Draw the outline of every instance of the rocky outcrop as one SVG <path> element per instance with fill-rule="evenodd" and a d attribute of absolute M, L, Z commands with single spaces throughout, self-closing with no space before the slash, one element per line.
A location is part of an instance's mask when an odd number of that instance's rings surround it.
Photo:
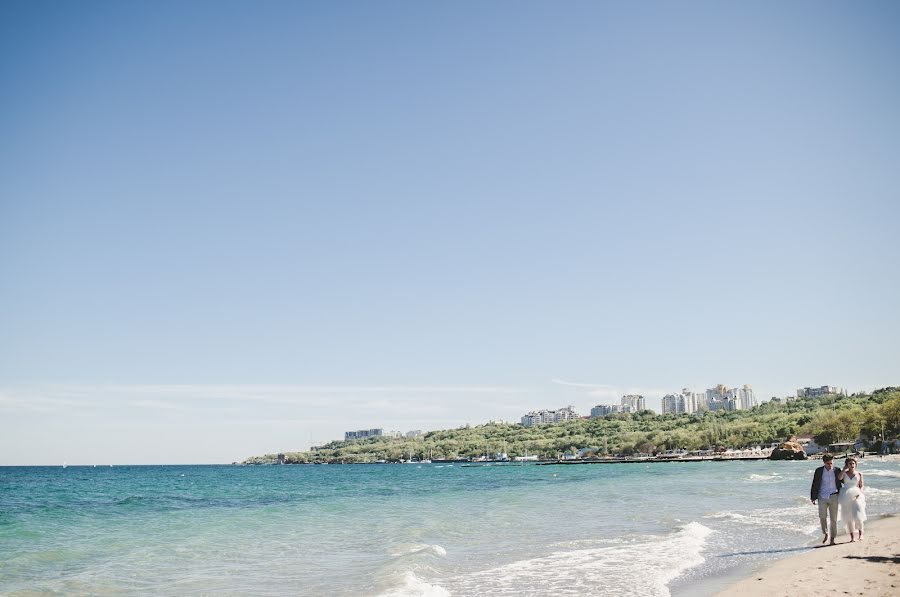
<path fill-rule="evenodd" d="M 773 449 L 769 459 L 774 460 L 804 460 L 808 458 L 802 446 L 792 436 L 779 447 Z"/>

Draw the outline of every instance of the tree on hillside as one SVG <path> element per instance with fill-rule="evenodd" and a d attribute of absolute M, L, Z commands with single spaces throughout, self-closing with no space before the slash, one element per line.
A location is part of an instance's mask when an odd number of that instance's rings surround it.
<path fill-rule="evenodd" d="M 880 405 L 879 410 L 880 414 L 884 419 L 886 424 L 884 429 L 889 437 L 897 437 L 900 433 L 900 392 L 894 392 L 893 395 Z"/>
<path fill-rule="evenodd" d="M 840 412 L 831 412 L 827 411 L 816 413 L 810 424 L 814 438 L 819 445 L 826 445 L 846 441 L 852 441 L 858 437 L 863 417 L 861 412 L 854 409 Z"/>

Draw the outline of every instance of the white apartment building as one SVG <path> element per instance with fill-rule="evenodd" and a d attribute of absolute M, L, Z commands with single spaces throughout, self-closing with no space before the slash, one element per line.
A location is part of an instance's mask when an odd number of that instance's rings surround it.
<path fill-rule="evenodd" d="M 591 418 L 596 418 L 612 414 L 621 412 L 621 408 L 620 405 L 595 405 L 591 410 L 590 414 Z"/>
<path fill-rule="evenodd" d="M 837 387 L 829 386 L 822 386 L 817 388 L 807 387 L 797 390 L 797 398 L 808 397 L 817 397 L 832 394 L 846 395 L 846 390 Z"/>
<path fill-rule="evenodd" d="M 713 388 L 707 389 L 705 393 L 695 393 L 686 388 L 679 393 L 668 394 L 662 398 L 662 414 L 688 414 L 701 411 L 736 410 L 747 410 L 757 406 L 758 402 L 750 386 L 745 384 L 742 388 L 731 388 L 720 384 Z"/>
<path fill-rule="evenodd" d="M 528 413 L 521 418 L 521 424 L 526 427 L 530 427 L 543 424 L 554 423 L 577 419 L 580 416 L 575 412 L 574 407 L 570 406 L 556 410 L 548 410 L 532 411 Z"/>
<path fill-rule="evenodd" d="M 617 413 L 635 413 L 646 409 L 646 404 L 644 396 L 640 395 L 626 395 L 621 398 L 620 404 L 616 405 L 604 405 L 602 404 L 594 406 L 591 410 L 591 418 L 595 418 Z"/>
<path fill-rule="evenodd" d="M 669 394 L 663 397 L 661 405 L 663 414 L 689 414 L 699 410 L 698 406 L 697 395 L 686 390 L 683 390 L 682 393 L 674 394 Z"/>
<path fill-rule="evenodd" d="M 751 388 L 747 383 L 742 388 L 733 390 L 733 399 L 735 402 L 735 410 L 748 410 L 753 408 L 759 404 Z"/>
<path fill-rule="evenodd" d="M 669 394 L 663 397 L 662 402 L 662 414 L 688 414 L 704 410 L 706 410 L 706 398 L 704 394 L 694 393 L 685 387 L 680 393 L 674 394 Z"/>
<path fill-rule="evenodd" d="M 646 409 L 645 398 L 641 395 L 624 395 L 621 400 L 621 412 L 638 412 Z"/>
<path fill-rule="evenodd" d="M 684 413 L 684 397 L 680 394 L 666 394 L 661 400 L 661 414 L 680 414 Z"/>
<path fill-rule="evenodd" d="M 379 437 L 383 435 L 383 429 L 379 428 L 374 429 L 353 431 L 349 431 L 345 432 L 344 441 L 359 439 L 364 439 L 374 437 Z"/>
<path fill-rule="evenodd" d="M 683 388 L 682 393 L 686 398 L 686 405 L 689 405 L 692 410 L 686 410 L 687 413 L 706 411 L 708 408 L 705 394 L 693 392 L 687 388 Z"/>
<path fill-rule="evenodd" d="M 726 394 L 730 391 L 728 387 L 722 384 L 718 384 L 715 388 L 706 389 L 706 398 L 708 405 L 714 402 L 719 403 L 724 403 L 727 399 Z M 718 410 L 718 408 L 714 408 L 710 405 L 710 410 Z"/>
<path fill-rule="evenodd" d="M 751 387 L 746 384 L 740 388 L 729 388 L 723 384 L 719 384 L 714 388 L 706 389 L 707 406 L 708 410 L 712 411 L 723 410 L 744 410 L 751 409 L 759 404 Z"/>

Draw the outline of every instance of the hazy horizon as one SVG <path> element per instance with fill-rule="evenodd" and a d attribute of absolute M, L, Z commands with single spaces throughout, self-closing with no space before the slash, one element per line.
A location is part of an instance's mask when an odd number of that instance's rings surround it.
<path fill-rule="evenodd" d="M 791 395 L 802 386 L 835 385 L 853 392 L 900 384 L 898 376 L 900 217 L 900 5 L 894 2 L 619 3 L 365 3 L 315 4 L 200 1 L 182 4 L 11 2 L 0 5 L 0 314 L 0 464 L 223 463 L 333 440 L 354 429 L 426 430 L 520 418 L 526 411 L 574 405 L 583 414 L 626 393 L 642 393 L 655 411 L 665 393 L 750 384 L 760 400 Z"/>

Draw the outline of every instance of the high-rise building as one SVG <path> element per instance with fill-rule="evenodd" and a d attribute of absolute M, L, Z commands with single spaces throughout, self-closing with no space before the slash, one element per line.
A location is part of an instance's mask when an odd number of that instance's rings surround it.
<path fill-rule="evenodd" d="M 663 413 L 684 414 L 706 411 L 731 410 L 742 410 L 751 409 L 759 404 L 750 386 L 745 384 L 742 388 L 735 388 L 731 389 L 724 385 L 720 384 L 713 388 L 707 389 L 705 393 L 695 393 L 685 387 L 680 394 L 668 394 L 662 400 Z"/>
<path fill-rule="evenodd" d="M 706 389 L 706 398 L 708 410 L 715 412 L 721 410 L 733 410 L 733 401 L 729 403 L 732 398 L 731 389 L 723 384 L 717 384 L 714 388 Z"/>
<path fill-rule="evenodd" d="M 528 413 L 521 418 L 521 424 L 526 427 L 530 427 L 543 424 L 554 423 L 577 419 L 579 416 L 575 411 L 573 406 L 570 406 L 556 410 L 548 410 L 532 411 Z"/>
<path fill-rule="evenodd" d="M 837 387 L 829 386 L 814 387 L 807 387 L 797 390 L 797 398 L 808 397 L 818 397 L 831 394 L 846 395 L 846 390 Z"/>
<path fill-rule="evenodd" d="M 675 394 L 668 394 L 662 398 L 662 414 L 688 414 L 696 412 L 701 409 L 701 402 L 705 404 L 705 396 L 691 392 L 688 388 L 684 388 L 681 393 Z"/>
<path fill-rule="evenodd" d="M 379 437 L 383 435 L 383 429 L 377 428 L 378 429 L 373 429 L 354 431 L 349 431 L 345 432 L 345 441 L 353 440 L 358 439 L 364 439 L 374 437 Z"/>
<path fill-rule="evenodd" d="M 591 418 L 595 418 L 621 412 L 621 405 L 595 405 L 591 410 L 590 414 Z"/>
<path fill-rule="evenodd" d="M 728 392 L 729 388 L 723 384 L 718 384 L 713 388 L 707 389 L 706 392 L 708 398 L 722 398 Z"/>
<path fill-rule="evenodd" d="M 680 394 L 666 394 L 661 401 L 661 410 L 662 414 L 677 414 L 684 413 L 684 397 Z"/>
<path fill-rule="evenodd" d="M 745 384 L 739 391 L 739 396 L 741 403 L 740 409 L 748 410 L 758 406 L 758 402 L 749 384 Z"/>
<path fill-rule="evenodd" d="M 621 400 L 622 412 L 638 412 L 646 409 L 644 396 L 640 395 L 624 395 Z"/>

